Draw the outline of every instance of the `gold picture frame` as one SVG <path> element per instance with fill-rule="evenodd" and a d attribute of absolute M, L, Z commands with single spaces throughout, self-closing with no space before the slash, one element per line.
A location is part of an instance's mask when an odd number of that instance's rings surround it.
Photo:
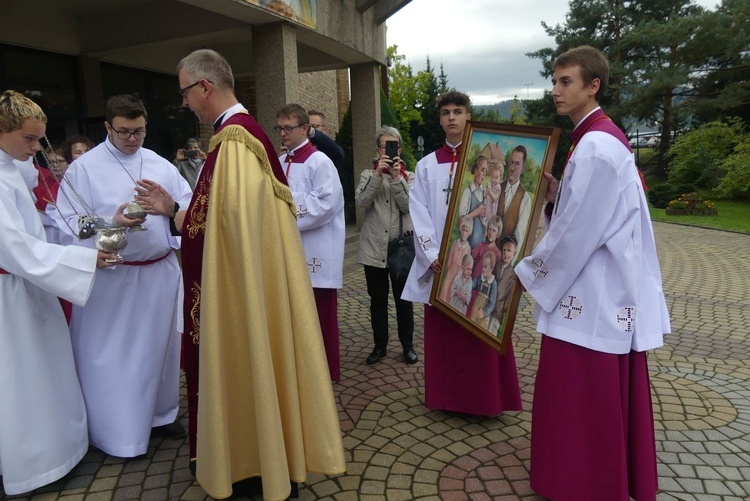
<path fill-rule="evenodd" d="M 544 202 L 548 183 L 543 174 L 551 171 L 560 132 L 557 128 L 469 121 L 464 132 L 463 146 L 455 175 L 439 256 L 442 270 L 435 278 L 429 302 L 501 353 L 505 352 L 509 343 L 522 291 L 512 267 L 523 257 L 529 254 L 536 238 L 536 230 Z"/>

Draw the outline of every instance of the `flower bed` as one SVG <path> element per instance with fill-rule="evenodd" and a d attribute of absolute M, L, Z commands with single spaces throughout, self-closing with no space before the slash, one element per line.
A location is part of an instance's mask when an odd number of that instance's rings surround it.
<path fill-rule="evenodd" d="M 714 216 L 718 215 L 718 211 L 714 208 L 714 204 L 709 200 L 704 200 L 694 193 L 684 194 L 674 200 L 670 201 L 666 210 L 666 215 L 687 215 L 710 216 Z"/>

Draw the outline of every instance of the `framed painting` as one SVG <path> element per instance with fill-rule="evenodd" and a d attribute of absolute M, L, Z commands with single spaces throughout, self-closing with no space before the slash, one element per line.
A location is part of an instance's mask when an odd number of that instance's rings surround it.
<path fill-rule="evenodd" d="M 538 224 L 548 183 L 542 173 L 551 171 L 560 132 L 558 128 L 475 122 L 468 122 L 464 134 L 462 151 L 456 171 L 439 256 L 442 269 L 433 284 L 430 302 L 501 353 L 507 351 L 522 291 L 513 269 L 514 265 L 523 257 L 529 254 L 536 239 Z"/>

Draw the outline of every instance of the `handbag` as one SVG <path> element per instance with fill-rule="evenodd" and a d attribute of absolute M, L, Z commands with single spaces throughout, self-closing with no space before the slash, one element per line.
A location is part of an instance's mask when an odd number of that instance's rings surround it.
<path fill-rule="evenodd" d="M 399 237 L 392 239 L 388 242 L 388 252 L 387 265 L 391 276 L 393 280 L 404 282 L 407 278 L 415 256 L 414 240 L 412 236 L 405 237 L 403 233 L 403 214 L 400 212 L 399 221 Z"/>

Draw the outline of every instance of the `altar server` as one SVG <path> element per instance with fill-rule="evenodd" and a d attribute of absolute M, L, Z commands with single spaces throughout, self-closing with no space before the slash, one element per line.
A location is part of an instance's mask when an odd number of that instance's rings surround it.
<path fill-rule="evenodd" d="M 554 64 L 552 96 L 559 114 L 569 116 L 575 125 L 572 135 L 573 145 L 560 184 L 550 175 L 545 212 L 549 220 L 549 229 L 535 250 L 515 267 L 516 274 L 537 303 L 535 314 L 538 331 L 543 334 L 532 411 L 531 452 L 531 487 L 544 497 L 562 501 L 628 500 L 647 501 L 656 499 L 657 474 L 652 404 L 645 351 L 660 347 L 670 326 L 644 186 L 625 135 L 604 113 L 598 104 L 606 89 L 609 75 L 608 61 L 599 50 L 584 45 L 559 55 Z"/>
<path fill-rule="evenodd" d="M 16 91 L 4 91 L 0 97 L 0 471 L 5 495 L 21 494 L 55 481 L 67 474 L 88 451 L 86 411 L 75 369 L 67 323 L 57 296 L 82 306 L 90 296 L 96 268 L 108 266 L 105 260 L 114 255 L 80 247 L 65 247 L 47 242 L 45 232 L 31 194 L 36 174 L 31 158 L 41 149 L 40 140 L 45 134 L 47 118 L 37 104 Z"/>
<path fill-rule="evenodd" d="M 277 111 L 277 124 L 274 128 L 279 134 L 286 151 L 279 159 L 288 181 L 297 207 L 297 222 L 302 238 L 313 288 L 332 380 L 340 381 L 339 334 L 337 316 L 337 289 L 342 288 L 345 227 L 343 190 L 335 167 L 331 160 L 312 145 L 308 139 L 309 117 L 305 109 L 297 104 L 289 104 Z"/>
<path fill-rule="evenodd" d="M 110 455 L 121 457 L 133 457 L 146 453 L 151 432 L 171 438 L 179 438 L 185 435 L 184 428 L 176 420 L 179 402 L 179 376 L 180 344 L 178 299 L 181 272 L 174 250 L 179 247 L 178 240 L 170 234 L 170 219 L 164 215 L 150 214 L 142 224 L 147 230 L 128 232 L 128 244 L 120 253 L 125 261 L 97 279 L 91 299 L 85 307 L 75 307 L 71 318 L 71 332 L 76 365 L 87 406 L 91 444 Z M 106 104 L 106 140 L 69 165 L 66 177 L 70 183 L 61 184 L 58 200 L 59 213 L 52 208 L 47 209 L 64 231 L 77 227 L 79 213 L 103 217 L 135 196 L 136 181 L 146 179 L 156 181 L 169 192 L 177 203 L 187 207 L 192 195 L 189 185 L 168 161 L 142 146 L 146 135 L 147 113 L 141 101 L 130 94 L 111 97 Z M 93 247 L 93 239 L 76 241 L 76 245 Z"/>
<path fill-rule="evenodd" d="M 425 403 L 428 408 L 482 415 L 497 415 L 504 411 L 521 410 L 521 399 L 512 344 L 503 356 L 437 309 L 429 305 L 429 301 L 434 275 L 441 273 L 442 265 L 438 258 L 465 127 L 470 117 L 470 99 L 465 93 L 450 91 L 437 98 L 441 125 L 446 134 L 446 142 L 441 148 L 426 156 L 417 164 L 415 180 L 410 193 L 409 207 L 413 223 L 416 255 L 402 297 L 409 301 L 425 303 Z"/>

